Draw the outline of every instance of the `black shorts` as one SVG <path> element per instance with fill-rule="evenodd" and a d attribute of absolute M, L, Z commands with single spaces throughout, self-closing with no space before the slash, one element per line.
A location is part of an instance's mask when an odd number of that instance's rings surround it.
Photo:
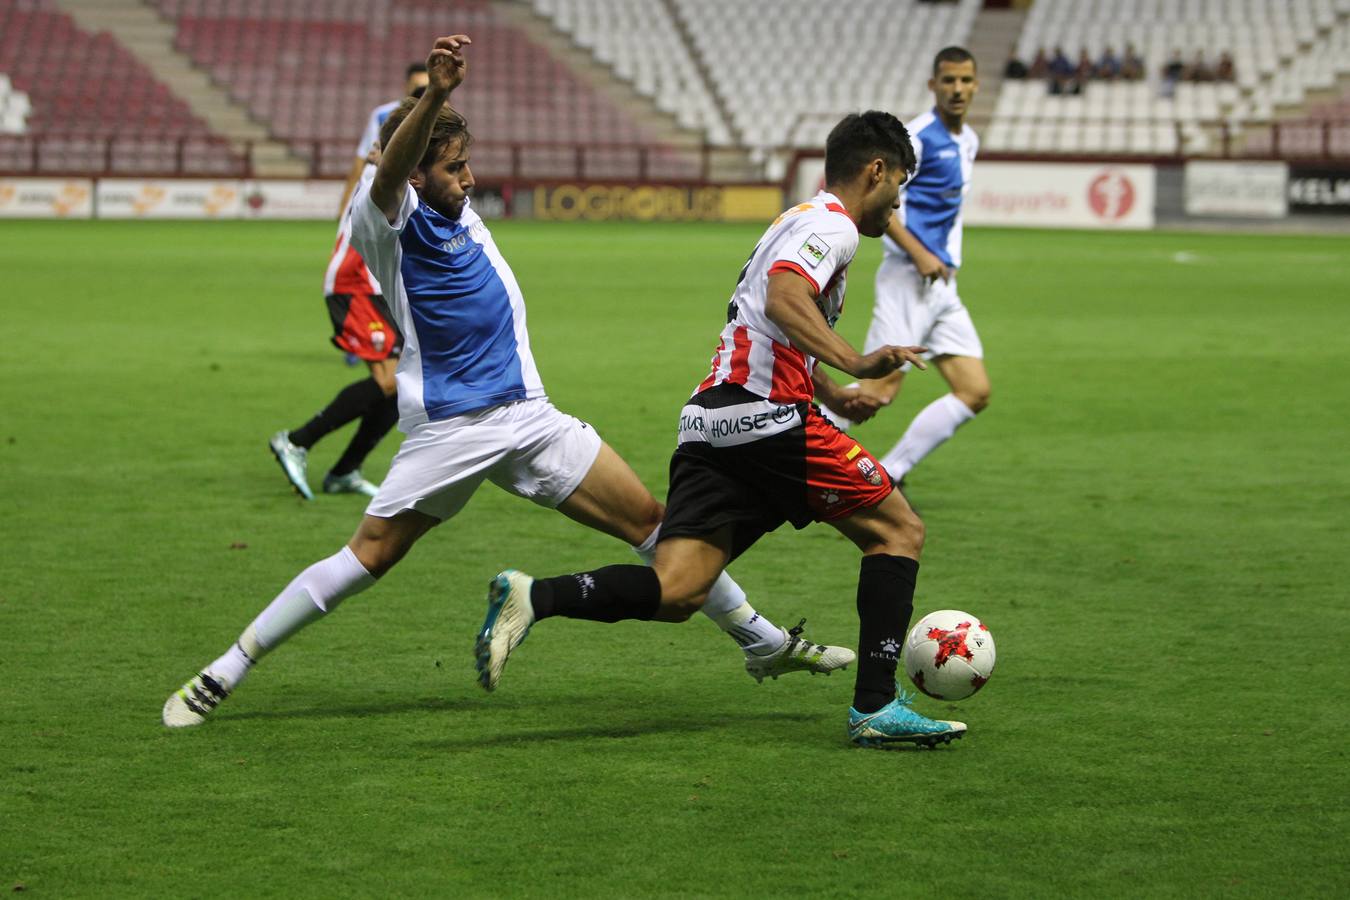
<path fill-rule="evenodd" d="M 814 404 L 796 404 L 801 423 L 780 433 L 727 447 L 701 441 L 681 442 L 671 460 L 666 512 L 661 528 L 661 537 L 705 537 L 728 525 L 733 527 L 732 560 L 741 554 L 765 534 L 788 522 L 799 530 L 814 521 L 829 521 L 846 517 L 861 508 L 876 506 L 894 489 L 890 477 L 869 452 L 822 416 Z M 758 400 L 738 386 L 724 385 L 703 393 L 719 392 L 710 402 L 727 404 L 747 397 Z"/>
<path fill-rule="evenodd" d="M 325 297 L 334 331 L 332 343 L 339 348 L 369 362 L 380 360 L 401 354 L 403 339 L 385 299 L 379 294 L 330 294 Z"/>

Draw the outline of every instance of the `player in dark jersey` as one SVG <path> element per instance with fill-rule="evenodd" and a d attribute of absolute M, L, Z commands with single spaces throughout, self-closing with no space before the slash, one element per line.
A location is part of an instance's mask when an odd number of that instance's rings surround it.
<path fill-rule="evenodd" d="M 896 667 L 912 610 L 924 526 L 873 456 L 822 416 L 815 399 L 862 418 L 870 398 L 836 383 L 815 365 L 821 361 L 856 378 L 878 378 L 908 363 L 923 368 L 923 347 L 884 346 L 862 355 L 832 330 L 843 304 L 845 274 L 860 236 L 881 237 L 897 205 L 899 188 L 916 164 L 905 126 L 888 113 L 873 111 L 844 118 L 831 132 L 826 147 L 826 191 L 781 215 L 763 236 L 740 275 L 711 371 L 682 410 L 679 445 L 671 462 L 668 502 L 652 568 L 620 565 L 540 580 L 510 569 L 500 574 L 489 588 L 487 616 L 474 650 L 481 684 L 495 689 L 508 657 L 536 621 L 555 616 L 610 622 L 628 619 L 683 621 L 700 608 L 721 570 L 764 534 L 789 521 L 799 529 L 813 521 L 827 521 L 857 545 L 863 554 L 857 596 L 860 630 L 857 677 L 848 726 L 850 740 L 864 746 L 906 741 L 930 746 L 962 736 L 965 724 L 928 719 L 910 708 L 911 696 L 897 694 Z"/>

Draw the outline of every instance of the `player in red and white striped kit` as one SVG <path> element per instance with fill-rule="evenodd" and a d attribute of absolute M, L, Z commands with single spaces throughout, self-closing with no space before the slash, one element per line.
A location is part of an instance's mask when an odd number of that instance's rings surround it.
<path fill-rule="evenodd" d="M 351 243 L 351 200 L 357 185 L 372 179 L 378 159 L 379 127 L 402 100 L 395 100 L 372 109 L 344 191 L 336 244 L 324 279 L 324 294 L 334 331 L 332 343 L 347 354 L 349 362 L 365 361 L 371 376 L 344 387 L 327 405 L 296 430 L 276 432 L 268 445 L 295 491 L 309 501 L 314 496 L 307 477 L 308 451 L 319 439 L 357 418 L 362 421 L 345 450 L 323 480 L 324 493 L 357 493 L 373 497 L 378 487 L 363 477 L 358 467 L 398 420 L 395 371 L 403 340 L 378 284 Z M 425 64 L 417 62 L 407 68 L 405 90 L 408 96 L 419 96 L 429 83 Z"/>
<path fill-rule="evenodd" d="M 611 622 L 626 619 L 684 620 L 700 608 L 721 570 L 763 535 L 789 521 L 798 529 L 814 521 L 829 522 L 863 551 L 857 597 L 860 628 L 857 677 L 848 722 L 849 739 L 866 746 L 902 741 L 932 746 L 962 736 L 965 724 L 928 719 L 910 708 L 911 697 L 897 694 L 896 667 L 910 617 L 925 528 L 875 458 L 821 415 L 816 399 L 857 419 L 876 409 L 866 395 L 838 385 L 816 365 L 821 362 L 858 378 L 878 378 L 909 363 L 922 368 L 923 347 L 884 346 L 862 355 L 832 329 L 844 306 L 846 272 L 862 236 L 881 237 L 898 203 L 899 188 L 915 167 L 914 152 L 905 126 L 888 113 L 873 111 L 844 118 L 830 134 L 826 148 L 826 191 L 781 215 L 764 234 L 740 274 L 709 374 L 681 410 L 679 443 L 671 462 L 668 500 L 652 568 L 622 565 L 537 580 L 511 569 L 497 576 L 489 592 L 487 614 L 475 651 L 483 686 L 494 688 L 507 658 L 537 620 L 557 616 Z"/>
<path fill-rule="evenodd" d="M 332 344 L 365 362 L 371 374 L 341 389 L 330 403 L 297 429 L 277 432 L 268 444 L 291 485 L 304 499 L 314 499 L 307 477 L 308 450 L 324 436 L 358 418 L 360 423 L 349 444 L 323 479 L 324 493 L 358 493 L 373 497 L 378 488 L 360 474 L 360 464 L 398 420 L 395 372 L 403 340 L 378 284 L 351 243 L 351 212 L 349 208 L 339 225 L 336 243 L 324 280 L 324 294 L 333 327 Z"/>

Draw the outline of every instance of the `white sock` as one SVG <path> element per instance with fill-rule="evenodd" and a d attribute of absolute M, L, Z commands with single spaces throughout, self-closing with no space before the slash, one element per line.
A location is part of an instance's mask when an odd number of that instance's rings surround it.
<path fill-rule="evenodd" d="M 724 570 L 715 582 L 701 611 L 711 619 L 744 650 L 762 655 L 776 651 L 785 641 L 784 631 L 761 615 L 748 603 L 745 592 Z M 635 551 L 649 566 L 652 562 L 660 530 L 658 526 L 641 545 L 634 547 Z"/>
<path fill-rule="evenodd" d="M 894 481 L 899 481 L 923 458 L 952 436 L 960 426 L 974 417 L 975 413 L 953 394 L 948 393 L 929 404 L 915 417 L 898 443 L 880 460 Z"/>
<path fill-rule="evenodd" d="M 786 635 L 784 631 L 759 613 L 747 602 L 743 602 L 727 612 L 711 612 L 705 603 L 704 612 L 748 654 L 766 655 L 777 651 L 786 642 Z M 724 572 L 721 578 L 736 586 Z"/>
<path fill-rule="evenodd" d="M 205 671 L 231 689 L 238 685 L 261 657 L 308 625 L 335 609 L 343 600 L 371 586 L 375 581 L 349 548 L 344 546 L 337 554 L 313 564 L 297 576 L 254 620 L 225 654 L 207 666 Z"/>

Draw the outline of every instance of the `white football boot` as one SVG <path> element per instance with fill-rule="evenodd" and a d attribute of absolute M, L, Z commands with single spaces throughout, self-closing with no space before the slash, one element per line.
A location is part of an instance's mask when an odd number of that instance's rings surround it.
<path fill-rule="evenodd" d="M 776 679 L 784 674 L 797 671 L 807 671 L 812 674 L 823 673 L 827 675 L 836 670 L 842 670 L 855 661 L 857 655 L 847 648 L 809 643 L 800 637 L 806 620 L 802 619 L 798 625 L 784 633 L 784 643 L 779 649 L 769 654 L 759 655 L 747 652 L 745 664 L 748 674 L 761 683 L 765 677 Z"/>

